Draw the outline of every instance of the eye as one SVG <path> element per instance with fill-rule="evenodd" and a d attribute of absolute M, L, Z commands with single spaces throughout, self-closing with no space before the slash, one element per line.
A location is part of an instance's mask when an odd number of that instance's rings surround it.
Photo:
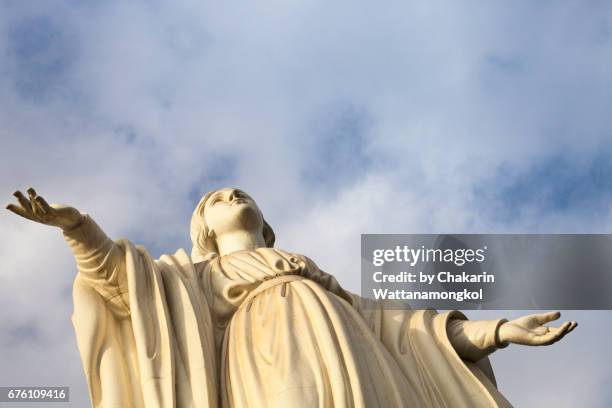
<path fill-rule="evenodd" d="M 248 199 L 250 198 L 247 194 L 240 190 L 236 190 L 234 196 L 235 194 L 235 197 L 244 199 Z"/>

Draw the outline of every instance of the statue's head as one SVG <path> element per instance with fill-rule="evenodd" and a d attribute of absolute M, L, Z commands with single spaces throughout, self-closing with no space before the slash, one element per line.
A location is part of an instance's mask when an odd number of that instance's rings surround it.
<path fill-rule="evenodd" d="M 247 230 L 253 233 L 261 234 L 267 246 L 272 247 L 275 240 L 274 232 L 264 219 L 262 213 L 253 199 L 247 194 L 237 188 L 224 188 L 206 193 L 195 208 L 191 219 L 192 259 L 194 263 L 203 261 L 218 253 L 218 248 L 216 242 L 216 237 L 239 230 Z"/>

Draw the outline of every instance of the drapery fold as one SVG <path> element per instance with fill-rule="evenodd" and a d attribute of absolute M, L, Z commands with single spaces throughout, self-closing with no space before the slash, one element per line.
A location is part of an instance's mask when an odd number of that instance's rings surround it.
<path fill-rule="evenodd" d="M 332 275 L 326 273 L 307 257 L 271 248 L 241 251 L 194 264 L 183 249 L 154 261 L 144 248 L 134 246 L 128 240 L 110 241 L 91 220 L 76 230 L 65 234 L 77 258 L 79 272 L 74 283 L 74 313 L 72 317 L 93 407 L 245 407 L 335 407 L 339 408 L 414 407 L 506 407 L 511 406 L 496 388 L 492 369 L 486 357 L 475 362 L 463 361 L 449 340 L 449 324 L 466 318 L 459 312 L 436 313 L 432 310 L 402 310 L 385 303 L 367 300 L 344 290 Z M 494 330 L 499 321 L 481 322 L 480 348 L 491 347 Z"/>
<path fill-rule="evenodd" d="M 73 293 L 74 303 L 74 313 L 72 318 L 83 363 L 88 382 L 93 407 L 217 407 L 217 368 L 210 314 L 207 304 L 198 288 L 194 266 L 185 252 L 181 249 L 173 255 L 165 255 L 158 261 L 153 260 L 143 248 L 137 248 L 127 241 L 118 241 L 125 254 L 125 270 L 129 292 L 129 316 L 116 313 L 103 296 L 79 276 L 75 280 Z"/>

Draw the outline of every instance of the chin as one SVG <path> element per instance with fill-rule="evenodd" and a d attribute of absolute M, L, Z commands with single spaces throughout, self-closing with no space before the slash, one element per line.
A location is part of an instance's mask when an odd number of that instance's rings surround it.
<path fill-rule="evenodd" d="M 242 203 L 240 204 L 236 204 L 232 206 L 233 211 L 235 212 L 235 216 L 240 220 L 240 224 L 244 226 L 245 228 L 250 229 L 259 224 L 263 225 L 263 219 L 261 213 L 257 207 L 248 203 Z"/>

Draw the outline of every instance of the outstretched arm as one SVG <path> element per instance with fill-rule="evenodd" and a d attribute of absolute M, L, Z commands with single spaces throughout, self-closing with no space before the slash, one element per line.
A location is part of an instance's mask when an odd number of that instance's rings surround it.
<path fill-rule="evenodd" d="M 73 207 L 57 204 L 48 204 L 44 198 L 38 195 L 33 188 L 28 188 L 28 199 L 18 190 L 14 194 L 19 204 L 8 204 L 6 208 L 16 214 L 33 221 L 43 224 L 61 228 L 66 239 L 74 254 L 81 277 L 100 292 L 108 300 L 119 296 L 127 305 L 127 292 L 125 278 L 125 271 L 122 248 L 110 239 L 93 220 Z"/>
<path fill-rule="evenodd" d="M 548 313 L 529 315 L 510 321 L 503 319 L 488 321 L 451 320 L 448 325 L 447 330 L 450 342 L 461 357 L 470 361 L 477 361 L 487 356 L 499 348 L 505 347 L 511 343 L 534 346 L 549 345 L 560 340 L 577 326 L 577 322 L 569 321 L 558 327 L 549 327 L 544 325 L 561 317 L 559 312 L 550 312 Z"/>

